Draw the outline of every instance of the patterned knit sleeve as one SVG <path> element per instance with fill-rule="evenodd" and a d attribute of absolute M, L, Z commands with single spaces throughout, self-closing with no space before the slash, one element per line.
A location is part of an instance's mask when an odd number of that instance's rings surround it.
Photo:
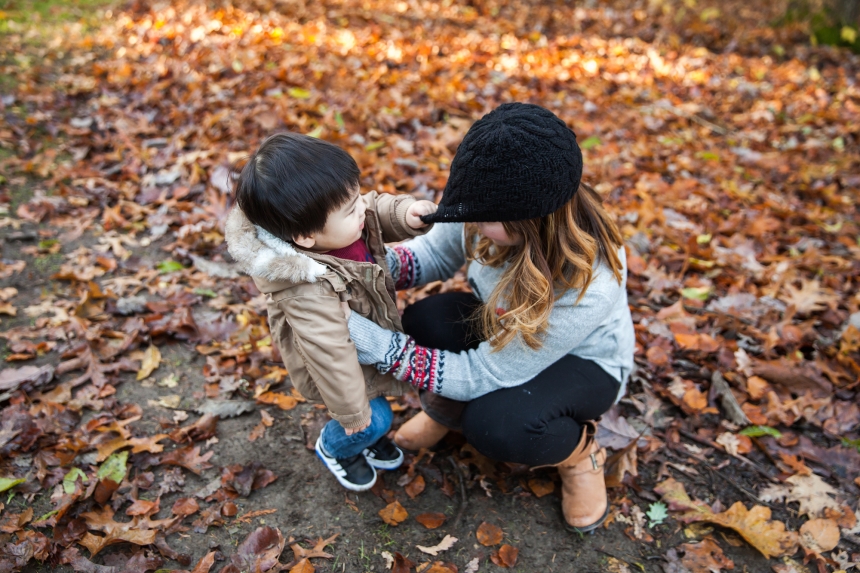
<path fill-rule="evenodd" d="M 386 261 L 398 290 L 424 285 L 437 280 L 444 281 L 453 276 L 466 263 L 463 245 L 463 224 L 447 223 L 437 225 L 427 234 L 386 249 Z"/>
<path fill-rule="evenodd" d="M 416 286 L 420 280 L 421 268 L 415 256 L 415 254 L 406 244 L 400 244 L 386 249 L 386 262 L 389 268 L 397 290 L 407 289 Z"/>

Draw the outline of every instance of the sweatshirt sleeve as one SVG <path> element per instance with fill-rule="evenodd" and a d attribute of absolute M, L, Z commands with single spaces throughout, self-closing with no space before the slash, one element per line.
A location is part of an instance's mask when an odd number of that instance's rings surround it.
<path fill-rule="evenodd" d="M 277 301 L 278 309 L 284 313 L 286 321 L 292 326 L 293 342 L 316 386 L 332 418 L 341 423 L 344 428 L 359 428 L 369 421 L 371 414 L 366 392 L 365 378 L 358 360 L 355 346 L 351 340 L 338 297 L 322 295 L 312 296 L 296 296 Z"/>
<path fill-rule="evenodd" d="M 401 194 L 380 193 L 372 191 L 363 196 L 366 202 L 376 210 L 380 223 L 384 242 L 397 242 L 425 234 L 432 229 L 434 225 L 429 225 L 416 229 L 409 226 L 406 221 L 407 209 L 416 201 L 411 195 Z"/>
<path fill-rule="evenodd" d="M 464 227 L 463 223 L 442 223 L 434 226 L 427 234 L 387 249 L 386 260 L 398 290 L 420 286 L 436 281 L 443 281 L 452 277 L 466 262 L 463 240 Z"/>
<path fill-rule="evenodd" d="M 358 350 L 359 359 L 362 363 L 375 365 L 380 372 L 392 374 L 396 378 L 417 388 L 433 392 L 455 400 L 468 401 L 498 389 L 515 387 L 528 381 L 570 352 L 605 320 L 614 302 L 605 294 L 589 290 L 578 304 L 571 304 L 567 296 L 557 302 L 550 318 L 550 322 L 540 350 L 533 350 L 526 346 L 519 337 L 498 351 L 492 351 L 489 342 L 482 342 L 477 349 L 456 353 L 419 346 L 406 334 L 388 331 L 355 313 L 350 314 L 349 330 Z"/>

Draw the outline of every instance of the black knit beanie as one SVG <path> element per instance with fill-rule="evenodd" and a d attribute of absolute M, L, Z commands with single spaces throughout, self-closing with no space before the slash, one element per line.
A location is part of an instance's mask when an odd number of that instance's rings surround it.
<path fill-rule="evenodd" d="M 574 132 L 549 110 L 533 104 L 509 103 L 500 106 L 473 124 L 457 150 L 443 196 L 436 213 L 422 217 L 423 222 L 504 222 L 530 219 L 546 216 L 560 208 L 572 198 L 578 189 L 582 173 L 582 155 Z"/>

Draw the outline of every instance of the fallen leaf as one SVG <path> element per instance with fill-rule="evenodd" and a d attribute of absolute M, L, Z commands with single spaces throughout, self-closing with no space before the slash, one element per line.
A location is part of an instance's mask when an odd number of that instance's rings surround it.
<path fill-rule="evenodd" d="M 172 395 L 160 396 L 157 400 L 149 400 L 148 403 L 153 406 L 158 406 L 169 409 L 174 409 L 178 408 L 182 400 L 182 396 L 177 394 Z"/>
<path fill-rule="evenodd" d="M 294 566 L 290 569 L 289 573 L 314 573 L 315 569 L 308 559 L 302 559 Z"/>
<path fill-rule="evenodd" d="M 144 352 L 140 368 L 137 374 L 137 380 L 140 381 L 149 377 L 160 365 L 162 358 L 160 351 L 156 346 L 150 345 Z"/>
<path fill-rule="evenodd" d="M 392 566 L 391 567 L 391 573 L 411 573 L 412 567 L 414 567 L 415 563 L 411 561 L 398 552 L 395 552 Z"/>
<path fill-rule="evenodd" d="M 236 400 L 207 400 L 202 405 L 195 409 L 196 412 L 202 414 L 210 414 L 222 418 L 234 417 L 254 410 L 254 403 L 250 401 Z"/>
<path fill-rule="evenodd" d="M 753 373 L 776 386 L 781 387 L 795 394 L 799 394 L 809 390 L 816 396 L 832 396 L 833 388 L 832 383 L 825 379 L 814 363 L 796 363 L 783 358 L 777 361 L 756 361 L 751 369 Z"/>
<path fill-rule="evenodd" d="M 840 539 L 840 533 L 839 528 L 835 522 L 829 519 L 813 519 L 803 524 L 800 529 L 800 544 L 809 551 L 818 554 L 835 549 Z"/>
<path fill-rule="evenodd" d="M 270 404 L 276 405 L 279 408 L 286 411 L 291 410 L 297 406 L 298 400 L 294 397 L 282 393 L 266 392 L 256 398 L 259 403 Z"/>
<path fill-rule="evenodd" d="M 244 467 L 236 464 L 222 468 L 222 481 L 224 485 L 230 488 L 243 497 L 249 496 L 252 491 L 262 488 L 276 480 L 277 476 L 272 471 L 265 468 L 258 462 L 253 462 Z"/>
<path fill-rule="evenodd" d="M 610 488 L 621 487 L 626 473 L 634 476 L 638 476 L 638 458 L 636 441 L 631 441 L 626 447 L 608 457 L 604 465 L 604 470 L 606 482 L 606 486 Z"/>
<path fill-rule="evenodd" d="M 503 536 L 502 530 L 498 527 L 483 521 L 479 526 L 476 533 L 476 537 L 479 543 L 484 546 L 491 546 L 499 544 L 502 540 Z"/>
<path fill-rule="evenodd" d="M 27 480 L 24 478 L 14 478 L 0 477 L 0 492 L 6 491 L 16 486 L 25 482 Z"/>
<path fill-rule="evenodd" d="M 200 456 L 200 446 L 188 447 L 182 448 L 166 453 L 161 456 L 160 463 L 166 465 L 174 465 L 183 467 L 199 475 L 205 470 L 213 466 L 207 461 L 214 455 L 214 451 L 210 451 Z"/>
<path fill-rule="evenodd" d="M 0 401 L 4 400 L 14 391 L 21 390 L 28 393 L 45 385 L 53 379 L 55 372 L 55 368 L 51 365 L 45 365 L 40 367 L 32 366 L 25 366 L 16 369 L 12 368 L 4 369 L 0 372 Z M 2 393 L 7 391 L 9 394 Z"/>
<path fill-rule="evenodd" d="M 127 469 L 127 463 L 129 452 L 125 451 L 119 453 L 111 454 L 101 465 L 97 471 L 97 476 L 100 480 L 107 479 L 114 481 L 118 484 L 122 482 L 126 475 Z"/>
<path fill-rule="evenodd" d="M 668 504 L 670 510 L 684 512 L 676 518 L 685 523 L 697 521 L 706 521 L 733 529 L 767 558 L 775 556 L 790 555 L 796 551 L 798 542 L 797 535 L 793 532 L 785 530 L 785 525 L 778 521 L 771 521 L 771 510 L 763 506 L 754 506 L 750 511 L 740 502 L 736 502 L 729 510 L 716 514 L 704 503 L 690 499 L 685 490 L 683 485 L 673 479 L 669 478 L 657 486 L 654 491 L 663 496 L 662 501 Z"/>
<path fill-rule="evenodd" d="M 159 508 L 159 500 L 153 501 L 137 499 L 126 510 L 126 515 L 132 516 L 143 515 L 151 515 L 158 512 Z"/>
<path fill-rule="evenodd" d="M 265 435 L 266 428 L 267 426 L 262 421 L 254 427 L 248 437 L 249 442 L 253 442 L 261 438 Z"/>
<path fill-rule="evenodd" d="M 156 531 L 125 530 L 121 529 L 109 531 L 104 537 L 98 536 L 88 532 L 84 536 L 79 542 L 90 551 L 91 557 L 93 557 L 106 547 L 117 543 L 126 542 L 132 543 L 138 545 L 147 545 L 155 543 Z"/>
<path fill-rule="evenodd" d="M 663 523 L 668 516 L 667 508 L 665 504 L 661 502 L 655 502 L 650 504 L 649 509 L 645 514 L 649 520 L 649 528 Z"/>
<path fill-rule="evenodd" d="M 196 513 L 199 509 L 199 504 L 193 497 L 184 497 L 176 500 L 171 509 L 171 513 L 175 515 L 187 516 Z"/>
<path fill-rule="evenodd" d="M 612 407 L 607 413 L 603 415 L 598 423 L 597 438 L 597 442 L 603 447 L 614 450 L 621 450 L 625 448 L 633 441 L 638 439 L 640 445 L 645 446 L 647 441 L 641 437 L 641 433 L 633 428 L 624 416 L 621 415 L 617 407 Z"/>
<path fill-rule="evenodd" d="M 490 558 L 492 562 L 498 566 L 505 568 L 511 568 L 517 565 L 516 564 L 518 559 L 518 549 L 506 544 L 500 547 L 498 551 L 493 553 Z"/>
<path fill-rule="evenodd" d="M 382 509 L 378 513 L 385 523 L 392 526 L 396 526 L 403 522 L 409 515 L 399 502 L 395 500 Z"/>
<path fill-rule="evenodd" d="M 479 569 L 479 559 L 476 557 L 467 563 L 466 567 L 463 573 L 477 573 Z"/>
<path fill-rule="evenodd" d="M 837 490 L 825 482 L 816 473 L 806 475 L 795 475 L 785 479 L 785 485 L 771 485 L 760 492 L 760 496 L 763 501 L 777 501 L 785 499 L 786 502 L 799 502 L 799 514 L 814 518 L 822 517 L 826 509 L 839 509 L 839 503 L 831 497 L 838 494 Z"/>
<path fill-rule="evenodd" d="M 409 497 L 413 499 L 425 490 L 425 481 L 422 475 L 417 475 L 406 485 L 404 489 Z"/>
<path fill-rule="evenodd" d="M 251 520 L 264 515 L 269 515 L 278 511 L 277 509 L 258 509 L 258 510 L 245 513 L 236 518 L 236 523 L 251 523 Z M 231 505 L 230 512 L 232 515 L 236 515 L 233 511 L 237 504 L 233 504 L 229 503 L 224 504 L 224 509 L 222 509 L 220 513 L 224 513 L 227 517 L 231 517 L 226 514 L 224 510 Z"/>
<path fill-rule="evenodd" d="M 213 551 L 206 554 L 195 566 L 191 573 L 208 573 L 215 562 L 216 552 Z"/>
<path fill-rule="evenodd" d="M 430 564 L 429 568 L 421 569 L 421 573 L 457 573 L 455 566 L 438 561 Z"/>
<path fill-rule="evenodd" d="M 534 478 L 528 479 L 528 485 L 534 495 L 539 498 L 549 494 L 553 493 L 555 487 L 553 482 L 550 480 Z"/>
<path fill-rule="evenodd" d="M 258 528 L 250 534 L 238 547 L 236 552 L 231 558 L 231 563 L 240 571 L 250 571 L 262 573 L 273 569 L 277 572 L 279 565 L 278 559 L 284 548 L 286 542 L 278 529 L 266 526 Z"/>
<path fill-rule="evenodd" d="M 428 529 L 435 529 L 441 526 L 447 519 L 446 515 L 442 513 L 423 513 L 415 517 L 415 520 Z"/>
<path fill-rule="evenodd" d="M 303 548 L 297 543 L 291 544 L 290 547 L 294 554 L 295 559 L 323 558 L 330 559 L 334 556 L 324 551 L 325 547 L 334 543 L 339 534 L 336 534 L 326 539 L 319 538 L 313 548 L 308 550 Z"/>
<path fill-rule="evenodd" d="M 794 305 L 796 312 L 800 315 L 806 315 L 826 309 L 828 305 L 838 302 L 839 298 L 829 289 L 822 287 L 819 280 L 815 279 L 811 280 L 802 279 L 800 289 L 791 284 L 786 284 L 782 287 L 786 293 L 778 298 L 790 305 Z"/>
<path fill-rule="evenodd" d="M 683 550 L 684 555 L 681 559 L 681 563 L 689 570 L 694 573 L 702 572 L 719 573 L 724 569 L 731 570 L 735 568 L 734 562 L 726 557 L 718 544 L 712 538 L 708 537 L 697 543 L 690 543 L 682 545 L 678 548 Z"/>
<path fill-rule="evenodd" d="M 628 563 L 614 557 L 608 556 L 610 557 L 606 557 L 605 570 L 604 568 L 605 573 L 631 573 L 631 569 Z M 675 573 L 671 571 L 667 573 Z"/>
<path fill-rule="evenodd" d="M 419 545 L 415 547 L 422 552 L 434 556 L 438 555 L 441 552 L 449 549 L 459 540 L 451 535 L 446 535 L 442 540 L 442 541 L 435 546 L 429 547 L 425 547 Z"/>

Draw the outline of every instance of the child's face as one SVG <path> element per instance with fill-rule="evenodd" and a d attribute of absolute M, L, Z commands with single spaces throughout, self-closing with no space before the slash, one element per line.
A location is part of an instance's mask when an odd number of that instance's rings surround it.
<path fill-rule="evenodd" d="M 310 250 L 322 253 L 349 246 L 360 238 L 364 227 L 366 204 L 361 198 L 358 187 L 353 190 L 349 200 L 342 206 L 335 211 L 329 214 L 323 231 L 306 237 L 295 237 L 294 241 L 299 245 Z"/>
<path fill-rule="evenodd" d="M 505 229 L 501 222 L 477 223 L 478 228 L 480 233 L 489 239 L 498 246 L 520 246 L 523 242 L 523 238 L 518 235 L 510 236 Z"/>

